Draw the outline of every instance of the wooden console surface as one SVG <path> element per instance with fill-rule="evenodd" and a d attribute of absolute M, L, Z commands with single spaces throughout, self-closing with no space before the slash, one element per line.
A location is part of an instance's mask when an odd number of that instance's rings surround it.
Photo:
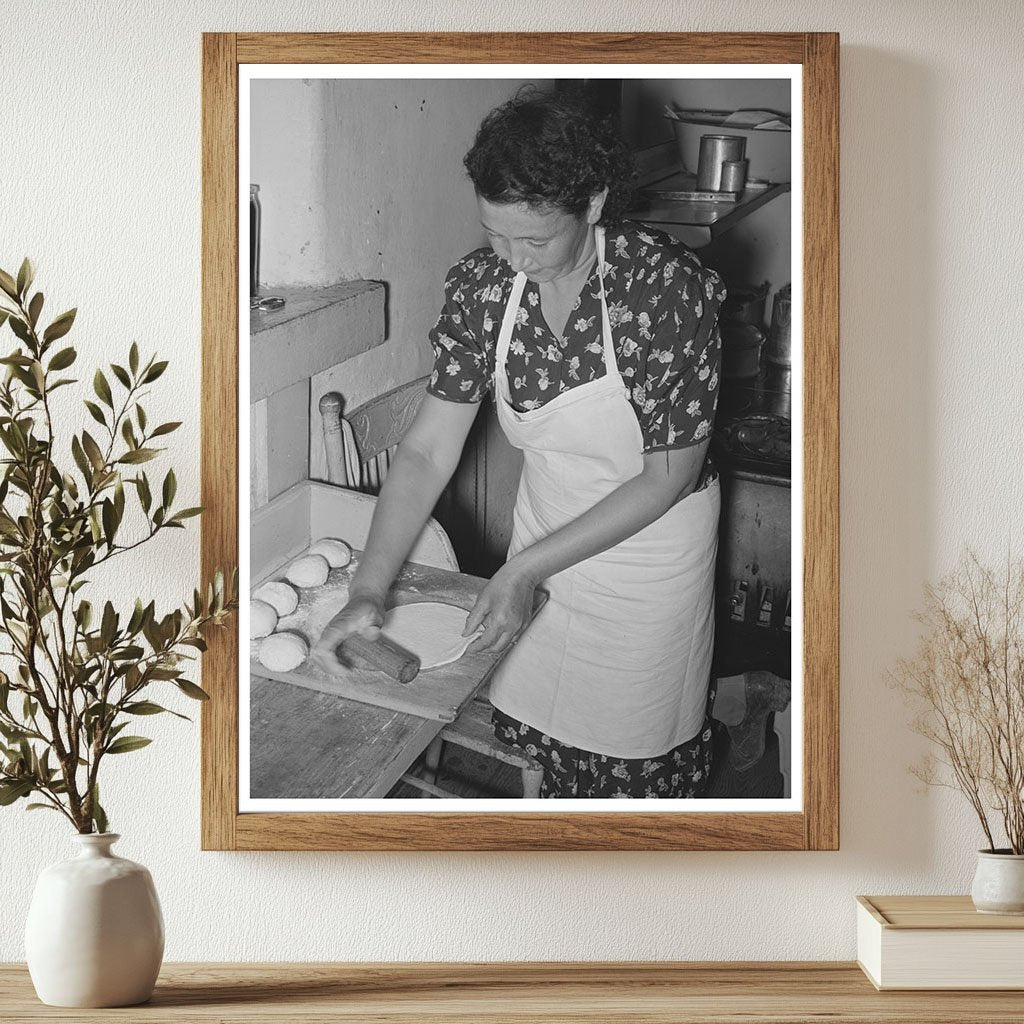
<path fill-rule="evenodd" d="M 1024 1018 L 1024 992 L 877 992 L 854 963 L 794 963 L 623 963 L 203 964 L 166 964 L 150 1004 L 117 1010 L 63 1010 L 39 1004 L 24 964 L 0 965 L 0 1019 L 7 1024 L 48 1021 L 147 1023 L 154 1022 L 274 1022 L 278 1024 L 324 1024 L 328 1022 L 373 1022 L 377 1024 L 572 1024 L 599 1022 L 614 1024 L 759 1024 L 823 1024 L 973 1024 L 1019 1024 Z"/>

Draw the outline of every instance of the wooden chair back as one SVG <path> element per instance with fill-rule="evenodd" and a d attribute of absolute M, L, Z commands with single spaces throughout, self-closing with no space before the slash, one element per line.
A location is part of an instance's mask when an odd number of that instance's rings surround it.
<path fill-rule="evenodd" d="M 364 520 L 367 532 L 373 505 L 386 476 L 394 450 L 410 426 L 426 392 L 428 377 L 422 377 L 395 388 L 343 415 L 344 402 L 341 396 L 334 392 L 323 395 L 318 404 L 322 419 L 328 482 L 353 492 L 347 514 L 354 520 Z M 459 564 L 445 529 L 433 518 L 429 518 L 413 552 L 413 560 L 458 571 Z"/>
<path fill-rule="evenodd" d="M 320 397 L 319 408 L 323 422 L 324 440 L 329 482 L 368 494 L 378 494 L 387 472 L 395 448 L 410 426 L 426 392 L 429 377 L 421 377 L 391 390 L 345 414 L 342 396 L 333 392 Z"/>

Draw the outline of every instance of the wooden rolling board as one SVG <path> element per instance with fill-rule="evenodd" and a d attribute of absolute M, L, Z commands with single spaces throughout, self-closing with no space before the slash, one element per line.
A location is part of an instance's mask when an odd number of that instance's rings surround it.
<path fill-rule="evenodd" d="M 409 684 L 401 684 L 371 667 L 354 667 L 343 675 L 329 675 L 310 659 L 293 672 L 273 672 L 257 661 L 258 640 L 250 645 L 251 672 L 255 676 L 286 683 L 441 722 L 451 722 L 499 662 L 502 655 L 485 653 L 467 654 L 453 663 L 422 672 Z M 487 580 L 416 563 L 406 563 L 388 596 L 388 607 L 419 602 L 442 602 L 470 611 Z M 302 634 L 312 647 L 319 638 L 325 625 L 346 603 L 348 587 L 360 553 L 356 552 L 352 564 L 346 568 L 332 570 L 326 583 L 320 587 L 299 590 L 300 602 L 295 613 L 280 620 L 277 631 L 290 630 Z M 534 615 L 546 598 L 539 593 L 535 600 Z"/>
<path fill-rule="evenodd" d="M 395 711 L 253 676 L 250 693 L 250 797 L 256 799 L 341 799 L 385 797 L 444 724 Z"/>

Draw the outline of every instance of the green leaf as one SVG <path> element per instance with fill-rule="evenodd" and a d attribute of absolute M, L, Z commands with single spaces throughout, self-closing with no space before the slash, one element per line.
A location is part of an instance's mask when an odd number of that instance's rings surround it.
<path fill-rule="evenodd" d="M 30 344 L 32 339 L 31 333 L 27 324 L 19 317 L 12 314 L 9 319 L 9 324 L 12 330 L 19 339 L 26 344 Z"/>
<path fill-rule="evenodd" d="M 144 649 L 136 645 L 129 645 L 117 649 L 111 653 L 111 660 L 115 662 L 128 661 L 138 662 L 144 655 Z"/>
<path fill-rule="evenodd" d="M 152 438 L 156 438 L 170 433 L 177 429 L 182 425 L 181 421 L 175 421 L 162 424 L 155 428 L 151 435 Z"/>
<path fill-rule="evenodd" d="M 31 285 L 34 278 L 34 268 L 28 257 L 25 257 L 18 272 L 17 281 L 17 289 L 19 297 L 23 296 Z"/>
<path fill-rule="evenodd" d="M 92 621 L 93 611 L 90 601 L 82 600 L 75 610 L 75 616 L 79 623 L 82 630 L 85 631 L 89 629 Z"/>
<path fill-rule="evenodd" d="M 143 407 L 140 405 L 136 405 L 136 417 L 140 430 L 144 432 L 147 426 L 147 417 Z"/>
<path fill-rule="evenodd" d="M 16 281 L 8 274 L 0 269 L 0 288 L 11 298 L 16 301 L 19 297 L 17 291 Z"/>
<path fill-rule="evenodd" d="M 165 477 L 162 488 L 162 503 L 165 507 L 169 507 L 173 502 L 176 492 L 176 478 L 172 467 L 168 471 Z"/>
<path fill-rule="evenodd" d="M 151 701 L 139 701 L 131 704 L 125 705 L 123 709 L 125 713 L 136 715 L 147 716 L 167 712 L 167 709 Z"/>
<path fill-rule="evenodd" d="M 34 787 L 33 779 L 0 782 L 0 806 L 7 806 L 14 803 L 15 801 L 31 792 Z"/>
<path fill-rule="evenodd" d="M 77 308 L 73 308 L 57 317 L 46 329 L 43 334 L 43 339 L 45 343 L 50 343 L 64 336 L 70 331 L 76 316 Z"/>
<path fill-rule="evenodd" d="M 111 371 L 121 384 L 127 389 L 131 389 L 131 379 L 127 371 L 122 366 L 112 363 L 110 366 Z"/>
<path fill-rule="evenodd" d="M 179 679 L 175 683 L 183 693 L 193 699 L 201 701 L 209 700 L 209 694 L 199 686 L 185 679 Z"/>
<path fill-rule="evenodd" d="M 82 445 L 87 456 L 94 470 L 98 472 L 103 469 L 105 465 L 105 461 L 98 444 L 87 431 L 82 433 Z"/>
<path fill-rule="evenodd" d="M 137 344 L 133 341 L 130 348 L 129 357 L 129 365 L 133 375 L 137 373 L 139 362 L 139 352 Z"/>
<path fill-rule="evenodd" d="M 71 444 L 72 455 L 77 466 L 82 475 L 87 482 L 91 482 L 93 473 L 89 461 L 77 436 L 73 436 Z"/>
<path fill-rule="evenodd" d="M 98 784 L 93 786 L 92 793 L 92 818 L 98 833 L 106 833 L 108 830 L 108 822 L 107 817 L 100 803 L 99 794 L 99 789 Z"/>
<path fill-rule="evenodd" d="M 95 403 L 89 400 L 83 400 L 86 407 L 92 417 L 105 428 L 107 425 L 105 415 L 100 407 Z"/>
<path fill-rule="evenodd" d="M 135 481 L 141 505 L 147 514 L 151 508 L 152 500 L 147 474 L 143 473 Z"/>
<path fill-rule="evenodd" d="M 157 667 L 153 668 L 149 668 L 146 673 L 149 678 L 153 680 L 174 681 L 178 680 L 181 674 L 182 670 L 174 667 Z"/>
<path fill-rule="evenodd" d="M 97 369 L 95 374 L 93 383 L 94 389 L 101 400 L 112 409 L 114 405 L 111 391 L 107 379 L 100 369 Z"/>
<path fill-rule="evenodd" d="M 101 511 L 103 533 L 109 547 L 113 546 L 116 534 L 118 524 L 116 514 L 113 503 L 110 499 L 106 499 L 102 502 Z"/>
<path fill-rule="evenodd" d="M 144 615 L 145 609 L 141 599 L 137 598 L 126 629 L 128 636 L 135 636 L 139 631 L 144 620 Z"/>
<path fill-rule="evenodd" d="M 77 357 L 77 351 L 72 347 L 67 347 L 57 352 L 52 358 L 48 366 L 48 372 L 51 371 L 63 370 L 74 363 Z"/>
<path fill-rule="evenodd" d="M 137 442 L 131 420 L 125 417 L 122 427 L 122 435 L 129 449 L 133 450 L 138 448 L 138 442 Z"/>
<path fill-rule="evenodd" d="M 110 754 L 118 754 L 125 753 L 140 749 L 148 745 L 153 741 L 149 738 L 138 736 L 121 736 L 114 741 L 110 746 L 106 748 L 105 753 Z"/>
<path fill-rule="evenodd" d="M 104 648 L 109 648 L 114 638 L 117 628 L 117 616 L 114 608 L 110 601 L 106 601 L 104 605 L 100 630 L 100 637 Z"/>
<path fill-rule="evenodd" d="M 37 292 L 30 301 L 28 309 L 29 315 L 29 322 L 34 330 L 43 305 L 44 297 L 42 292 Z"/>
<path fill-rule="evenodd" d="M 168 521 L 167 525 L 171 525 L 171 523 L 179 523 L 184 520 L 200 515 L 203 511 L 203 507 L 188 507 L 174 514 L 172 518 Z"/>
<path fill-rule="evenodd" d="M 0 736 L 2 734 L 9 743 L 16 743 L 25 738 L 28 734 L 23 730 L 17 726 L 4 724 L 0 721 Z"/>
<path fill-rule="evenodd" d="M 51 804 L 35 802 L 26 805 L 25 810 L 28 811 L 43 809 L 59 812 L 60 809 Z"/>
<path fill-rule="evenodd" d="M 127 452 L 117 460 L 119 463 L 130 464 L 137 464 L 149 461 L 157 456 L 159 450 L 148 448 L 140 448 Z"/>
<path fill-rule="evenodd" d="M 168 361 L 158 361 L 153 364 L 146 373 L 143 380 L 143 384 L 151 383 L 160 377 L 163 373 L 168 365 Z"/>

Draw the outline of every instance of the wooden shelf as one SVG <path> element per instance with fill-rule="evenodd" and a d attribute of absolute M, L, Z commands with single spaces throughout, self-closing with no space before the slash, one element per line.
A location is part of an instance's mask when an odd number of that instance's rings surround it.
<path fill-rule="evenodd" d="M 257 401 L 383 343 L 385 339 L 385 288 L 382 283 L 371 281 L 349 281 L 326 287 L 306 288 L 264 288 L 262 294 L 283 297 L 287 302 L 281 309 L 264 312 L 250 311 L 250 402 Z"/>
<path fill-rule="evenodd" d="M 911 1024 L 1019 1024 L 1024 1017 L 1024 992 L 877 992 L 854 963 L 792 963 L 380 964 L 167 964 L 149 1005 L 119 1010 L 63 1010 L 38 1003 L 24 965 L 0 965 L 0 1018 L 7 1024 L 44 1021 L 107 1022 L 274 1022 L 278 1024 L 323 1024 L 327 1022 L 416 1022 L 420 1024 L 576 1024 L 599 1021 L 603 1024 L 707 1024 L 771 1022 L 775 1024 Z"/>

